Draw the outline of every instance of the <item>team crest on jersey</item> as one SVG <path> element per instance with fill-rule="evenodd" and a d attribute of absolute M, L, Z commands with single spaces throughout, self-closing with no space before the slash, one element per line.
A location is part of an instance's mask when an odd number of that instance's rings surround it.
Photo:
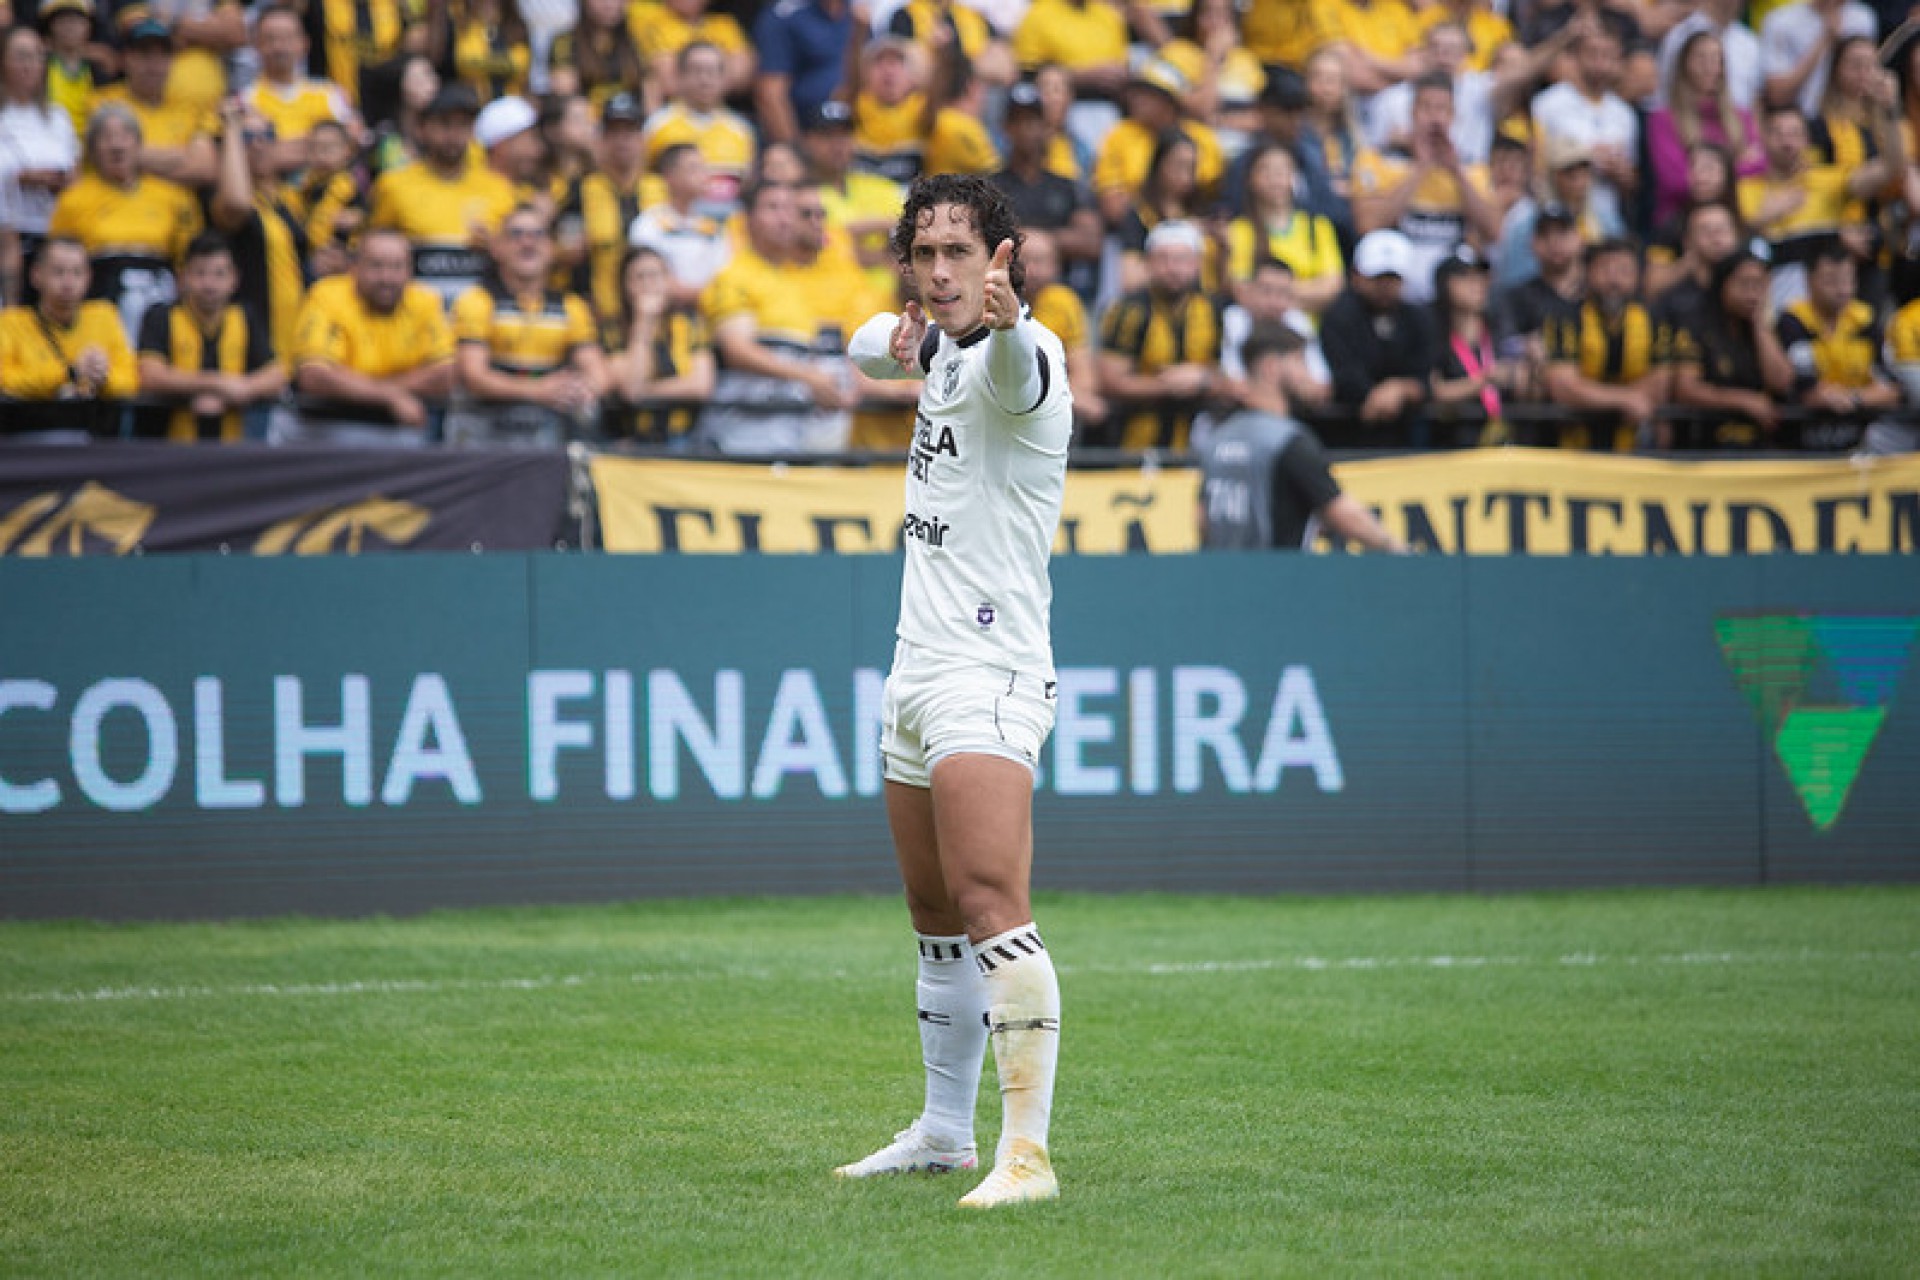
<path fill-rule="evenodd" d="M 983 603 L 976 609 L 976 622 L 983 629 L 990 628 L 994 621 L 996 616 L 994 608 L 990 603 Z"/>
<path fill-rule="evenodd" d="M 955 393 L 960 375 L 960 363 L 957 359 L 945 366 L 942 394 L 943 399 L 951 398 Z"/>

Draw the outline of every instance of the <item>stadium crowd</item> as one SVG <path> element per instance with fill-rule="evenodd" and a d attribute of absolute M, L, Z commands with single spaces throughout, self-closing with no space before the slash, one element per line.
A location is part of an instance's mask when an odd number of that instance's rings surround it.
<path fill-rule="evenodd" d="M 411 447 L 435 441 L 604 439 L 730 455 L 904 448 L 916 387 L 867 381 L 844 358 L 845 336 L 871 313 L 900 305 L 889 239 L 907 181 L 924 172 L 990 173 L 1019 212 L 1031 308 L 1066 344 L 1082 443 L 1179 451 L 1233 406 L 1293 410 L 1336 446 L 1446 447 L 1511 441 L 1593 449 L 1910 450 L 1920 376 L 1920 7 L 1897 0 L 1085 0 L 332 0 L 0 1 L 0 435 L 67 428 L 189 441 L 325 439 Z"/>

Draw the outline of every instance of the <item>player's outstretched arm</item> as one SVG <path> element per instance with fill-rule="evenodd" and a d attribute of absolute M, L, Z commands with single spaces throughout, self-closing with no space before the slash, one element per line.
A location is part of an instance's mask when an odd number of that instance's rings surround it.
<path fill-rule="evenodd" d="M 1002 241 L 993 252 L 986 279 L 984 321 L 991 331 L 986 347 L 986 370 L 989 392 L 996 404 L 1010 413 L 1032 413 L 1047 396 L 1051 378 L 1064 377 L 1064 369 L 1050 369 L 1037 340 L 1035 323 L 1022 315 L 1019 299 L 1010 282 L 1011 241 Z"/>
<path fill-rule="evenodd" d="M 927 332 L 927 321 L 916 302 L 908 301 L 903 314 L 880 313 L 871 318 L 856 331 L 849 343 L 848 356 L 861 372 L 876 380 L 918 379 L 924 375 L 918 352 Z"/>

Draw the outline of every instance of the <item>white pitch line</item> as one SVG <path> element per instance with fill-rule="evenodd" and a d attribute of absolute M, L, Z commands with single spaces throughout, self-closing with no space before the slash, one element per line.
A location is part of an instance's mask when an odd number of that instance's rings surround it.
<path fill-rule="evenodd" d="M 1136 975 L 1153 977 L 1271 972 L 1361 972 L 1395 970 L 1469 971 L 1500 967 L 1580 968 L 1613 965 L 1735 966 L 1826 961 L 1879 964 L 1920 960 L 1920 951 L 1831 953 L 1805 950 L 1790 952 L 1690 952 L 1643 956 L 1608 956 L 1592 952 L 1575 952 L 1553 957 L 1460 955 L 1325 957 L 1313 955 L 1240 960 L 1061 965 L 1062 974 Z M 433 994 L 472 991 L 535 991 L 580 987 L 595 982 L 666 983 L 689 981 L 763 981 L 791 975 L 783 970 L 746 968 L 646 971 L 619 974 L 584 973 L 493 979 L 370 979 L 311 983 L 101 987 L 88 989 L 0 992 L 0 1003 L 57 1005 L 226 998 L 300 999 L 379 995 Z M 875 974 L 839 970 L 815 973 L 816 978 L 872 978 Z"/>

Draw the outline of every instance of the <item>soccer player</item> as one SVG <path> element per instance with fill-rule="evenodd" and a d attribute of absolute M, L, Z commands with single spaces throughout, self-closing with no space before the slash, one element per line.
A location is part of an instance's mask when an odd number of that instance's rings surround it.
<path fill-rule="evenodd" d="M 1003 1103 L 1003 1127 L 992 1173 L 959 1203 L 972 1209 L 1051 1199 L 1059 1193 L 1047 1146 L 1061 1007 L 1055 972 L 1029 904 L 1033 771 L 1055 716 L 1047 560 L 1060 513 L 1073 415 L 1064 351 L 1056 336 L 1022 312 L 1020 235 L 1004 195 L 985 177 L 940 174 L 913 183 L 892 242 L 918 297 L 900 316 L 877 314 L 856 331 L 848 352 L 861 371 L 876 379 L 924 378 L 906 483 L 905 567 L 894 664 L 882 699 L 887 811 L 920 955 L 917 989 L 926 1092 L 924 1112 L 887 1147 L 835 1172 L 853 1178 L 899 1172 L 944 1172 L 975 1167 L 974 1104 L 986 1043 L 993 1044 Z"/>

